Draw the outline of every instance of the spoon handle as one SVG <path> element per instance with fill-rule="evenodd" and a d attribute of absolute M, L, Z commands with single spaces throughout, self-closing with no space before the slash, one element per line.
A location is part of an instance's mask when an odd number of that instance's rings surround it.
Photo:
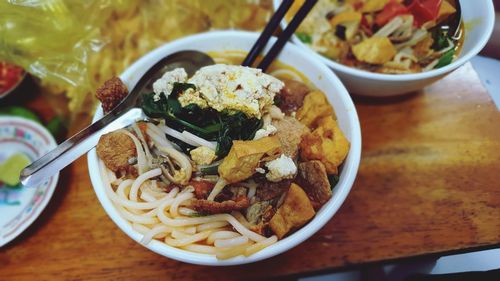
<path fill-rule="evenodd" d="M 109 132 L 126 127 L 139 119 L 146 118 L 141 108 L 132 108 L 123 114 L 111 112 L 99 120 L 84 129 L 59 145 L 54 149 L 43 156 L 22 170 L 20 178 L 23 185 L 27 186 L 31 186 L 41 182 L 46 179 L 55 174 L 97 145 L 100 136 Z"/>

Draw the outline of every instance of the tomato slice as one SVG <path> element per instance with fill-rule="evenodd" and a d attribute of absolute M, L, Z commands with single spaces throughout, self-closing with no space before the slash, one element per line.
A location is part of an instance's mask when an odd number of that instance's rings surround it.
<path fill-rule="evenodd" d="M 407 7 L 402 4 L 395 1 L 391 1 L 385 5 L 383 10 L 379 13 L 376 15 L 375 22 L 379 27 L 381 27 L 386 24 L 394 18 L 400 15 L 409 14 L 410 14 L 408 7 Z"/>
<path fill-rule="evenodd" d="M 414 16 L 414 20 L 417 26 L 419 27 L 425 23 L 436 19 L 439 13 L 439 10 L 443 0 L 413 0 L 408 8 Z"/>
<path fill-rule="evenodd" d="M 18 81 L 22 78 L 23 70 L 23 69 L 17 66 L 3 62 L 0 62 L 0 96 L 8 91 L 17 84 Z"/>

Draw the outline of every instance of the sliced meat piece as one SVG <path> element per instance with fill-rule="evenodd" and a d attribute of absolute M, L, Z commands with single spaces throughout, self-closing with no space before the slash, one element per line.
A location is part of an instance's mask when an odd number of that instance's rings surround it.
<path fill-rule="evenodd" d="M 313 206 L 316 211 L 326 202 L 331 198 L 332 192 L 330 184 L 328 178 L 325 166 L 320 161 L 316 160 L 300 163 L 298 166 L 298 175 L 295 181 L 301 186 L 308 196 Z"/>
<path fill-rule="evenodd" d="M 254 204 L 247 209 L 246 217 L 249 222 L 253 224 L 250 228 L 251 230 L 267 237 L 270 237 L 273 233 L 269 226 L 269 222 L 276 212 L 276 208 L 271 205 L 271 201 L 265 201 L 259 202 Z"/>
<path fill-rule="evenodd" d="M 203 199 L 196 199 L 191 202 L 191 206 L 198 212 L 211 214 L 226 213 L 233 211 L 241 210 L 245 209 L 249 207 L 249 199 L 245 196 L 240 196 L 234 200 L 230 200 L 221 202 L 211 201 Z"/>
<path fill-rule="evenodd" d="M 255 225 L 262 221 L 263 216 L 266 211 L 269 207 L 273 208 L 272 207 L 269 201 L 262 201 L 252 204 L 246 211 L 246 216 L 247 221 L 253 225 Z"/>
<path fill-rule="evenodd" d="M 286 113 L 290 113 L 295 111 L 302 106 L 304 98 L 311 90 L 308 86 L 301 82 L 296 81 L 291 79 L 281 79 L 285 84 L 281 91 L 279 96 L 281 99 L 279 106 L 282 111 Z"/>
<path fill-rule="evenodd" d="M 98 100 L 102 103 L 102 107 L 105 113 L 111 111 L 114 107 L 120 103 L 122 99 L 126 97 L 128 93 L 128 90 L 125 84 L 117 77 L 113 77 L 105 82 L 103 85 L 96 90 L 96 96 Z"/>
<path fill-rule="evenodd" d="M 294 159 L 297 157 L 298 153 L 299 146 L 302 140 L 302 136 L 308 133 L 309 129 L 303 124 L 296 119 L 292 117 L 286 117 L 280 120 L 275 120 L 272 125 L 276 127 L 277 131 L 276 133 L 282 145 L 282 153 Z"/>
<path fill-rule="evenodd" d="M 104 162 L 106 166 L 111 170 L 115 172 L 122 171 L 130 171 L 131 168 L 134 168 L 128 163 L 129 159 L 136 156 L 136 148 L 132 139 L 124 133 L 116 131 L 104 135 L 100 138 L 96 148 L 97 154 Z"/>
<path fill-rule="evenodd" d="M 279 182 L 274 182 L 264 181 L 260 183 L 259 184 L 256 191 L 256 196 L 262 201 L 266 201 L 274 199 L 280 197 L 283 193 L 287 191 L 291 184 L 292 180 L 283 180 Z"/>
<path fill-rule="evenodd" d="M 272 218 L 269 225 L 273 231 L 278 237 L 280 239 L 282 238 L 291 231 L 302 226 L 310 220 L 315 214 L 312 204 L 306 194 L 298 184 L 292 184 L 286 196 L 284 203 L 278 209 L 276 213 Z"/>
<path fill-rule="evenodd" d="M 194 189 L 195 197 L 198 199 L 206 199 L 215 185 L 214 183 L 206 181 L 197 181 L 193 180 L 189 182 L 189 185 L 193 186 L 195 190 Z"/>

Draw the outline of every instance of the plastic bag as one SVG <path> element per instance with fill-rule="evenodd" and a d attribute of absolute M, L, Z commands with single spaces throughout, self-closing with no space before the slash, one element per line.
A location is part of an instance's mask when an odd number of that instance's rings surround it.
<path fill-rule="evenodd" d="M 120 73 L 135 60 L 157 46 L 179 37 L 212 29 L 237 28 L 251 30 L 262 29 L 271 13 L 271 1 L 237 0 L 233 1 L 221 0 L 173 0 L 169 1 L 151 0 L 146 1 L 134 0 L 83 1 L 45 0 L 12 0 L 0 2 L 0 60 L 5 60 L 23 66 L 28 72 L 40 78 L 45 90 L 53 94 L 64 93 L 69 98 L 68 107 L 72 117 L 82 113 L 92 113 L 95 107 L 95 99 L 92 94 L 98 86 L 111 77 Z"/>

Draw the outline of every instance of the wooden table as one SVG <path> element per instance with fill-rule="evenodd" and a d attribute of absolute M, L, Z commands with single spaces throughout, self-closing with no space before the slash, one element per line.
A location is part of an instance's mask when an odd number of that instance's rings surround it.
<path fill-rule="evenodd" d="M 341 269 L 350 266 L 418 256 L 471 250 L 483 247 L 498 247 L 500 242 L 500 115 L 469 64 L 421 92 L 396 99 L 372 100 L 356 98 L 363 133 L 363 154 L 358 176 L 352 191 L 341 209 L 323 229 L 303 244 L 279 256 L 254 264 L 222 268 L 189 265 L 162 257 L 146 249 L 130 239 L 109 219 L 97 200 L 90 183 L 85 159 L 81 159 L 62 172 L 58 188 L 50 204 L 33 226 L 17 239 L 0 250 L 0 280 L 48 280 L 61 279 L 84 280 L 100 279 L 109 280 L 154 280 L 161 279 L 211 280 L 252 279 L 304 275 Z M 45 115 L 51 115 L 40 97 L 27 104 Z"/>

